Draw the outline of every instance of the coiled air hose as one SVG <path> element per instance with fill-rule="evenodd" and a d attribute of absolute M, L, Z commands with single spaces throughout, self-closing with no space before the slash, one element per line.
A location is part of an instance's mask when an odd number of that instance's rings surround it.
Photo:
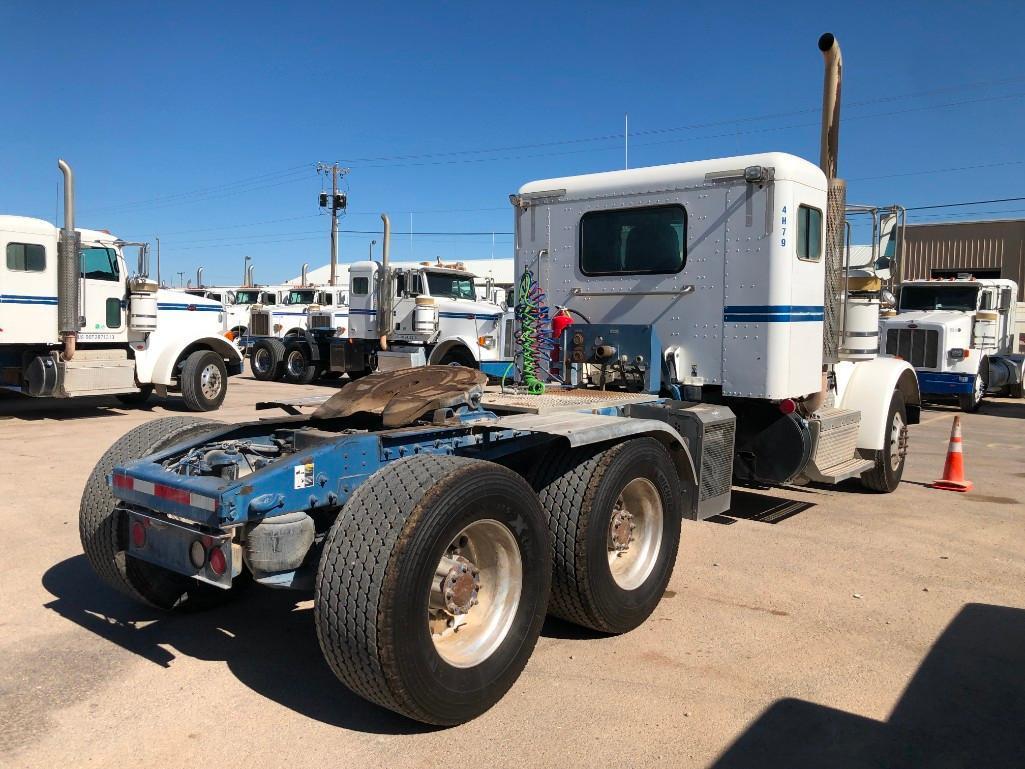
<path fill-rule="evenodd" d="M 546 372 L 554 344 L 550 329 L 549 309 L 545 302 L 545 295 L 529 268 L 524 270 L 519 283 L 515 315 L 518 322 L 518 328 L 515 338 L 523 360 L 523 381 L 528 393 L 537 395 L 545 393 L 545 384 L 538 376 L 539 372 Z"/>

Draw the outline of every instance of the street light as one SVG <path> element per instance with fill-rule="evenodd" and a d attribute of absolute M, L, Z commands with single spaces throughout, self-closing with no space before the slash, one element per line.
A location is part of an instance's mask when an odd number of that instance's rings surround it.
<path fill-rule="evenodd" d="M 376 244 L 377 240 L 372 240 L 370 241 L 369 252 L 369 257 L 372 262 L 373 259 L 373 249 Z"/>

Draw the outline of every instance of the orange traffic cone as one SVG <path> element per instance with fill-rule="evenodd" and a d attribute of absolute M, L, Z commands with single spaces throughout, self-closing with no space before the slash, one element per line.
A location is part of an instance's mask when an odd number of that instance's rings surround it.
<path fill-rule="evenodd" d="M 945 490 L 967 492 L 973 488 L 973 483 L 965 479 L 962 445 L 962 437 L 960 416 L 954 416 L 946 459 L 943 471 L 943 477 L 933 482 L 930 487 Z"/>

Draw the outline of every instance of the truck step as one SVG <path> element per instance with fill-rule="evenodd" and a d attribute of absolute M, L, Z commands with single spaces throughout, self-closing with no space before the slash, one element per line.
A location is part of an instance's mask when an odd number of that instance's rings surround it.
<path fill-rule="evenodd" d="M 815 436 L 815 446 L 813 455 L 803 474 L 813 481 L 832 484 L 858 475 L 873 466 L 873 461 L 864 459 L 858 456 L 856 443 L 860 424 L 860 411 L 832 407 L 828 407 L 818 410 L 810 422 Z"/>
<path fill-rule="evenodd" d="M 863 473 L 873 468 L 874 460 L 853 457 L 833 466 L 820 469 L 815 467 L 811 464 L 805 469 L 803 474 L 813 481 L 832 485 L 851 478 L 858 477 Z"/>

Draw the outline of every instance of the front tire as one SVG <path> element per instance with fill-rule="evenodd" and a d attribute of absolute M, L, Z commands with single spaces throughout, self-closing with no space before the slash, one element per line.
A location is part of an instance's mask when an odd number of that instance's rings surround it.
<path fill-rule="evenodd" d="M 908 443 L 908 432 L 906 407 L 903 395 L 897 390 L 892 395 L 887 417 L 885 435 L 885 444 L 882 450 L 875 452 L 875 466 L 861 475 L 861 483 L 867 489 L 881 493 L 891 493 L 899 486 L 904 469 Z"/>
<path fill-rule="evenodd" d="M 96 464 L 86 483 L 80 503 L 79 520 L 80 539 L 87 559 L 94 571 L 104 583 L 139 602 L 162 609 L 199 608 L 225 601 L 235 593 L 234 589 L 226 591 L 130 557 L 126 555 L 128 536 L 126 517 L 115 508 L 116 499 L 107 483 L 107 477 L 115 467 L 216 428 L 221 424 L 193 416 L 173 416 L 150 421 L 129 431 L 109 448 Z"/>
<path fill-rule="evenodd" d="M 494 705 L 516 681 L 535 646 L 545 614 L 551 571 L 545 520 L 535 494 L 521 477 L 498 464 L 461 457 L 421 455 L 398 460 L 375 473 L 357 489 L 332 526 L 319 563 L 314 606 L 317 635 L 324 655 L 337 677 L 357 695 L 420 722 L 452 726 L 473 719 Z"/>
<path fill-rule="evenodd" d="M 208 350 L 201 350 L 191 353 L 186 359 L 180 375 L 180 384 L 183 400 L 190 411 L 206 412 L 218 409 L 226 396 L 227 388 L 227 371 L 223 359 L 218 353 Z"/>
<path fill-rule="evenodd" d="M 463 347 L 457 346 L 447 351 L 439 360 L 438 365 L 444 365 L 461 366 L 469 368 L 479 368 L 478 364 L 471 353 Z"/>
<path fill-rule="evenodd" d="M 972 393 L 966 393 L 958 395 L 958 402 L 961 410 L 967 413 L 974 413 L 978 411 L 982 403 L 986 389 L 986 382 L 981 372 L 975 376 Z"/>
<path fill-rule="evenodd" d="M 608 447 L 594 446 L 566 451 L 559 448 L 539 470 L 534 482 L 547 515 L 553 553 L 553 580 L 550 613 L 574 623 L 606 633 L 625 633 L 639 626 L 656 608 L 670 579 L 678 551 L 683 508 L 683 492 L 679 475 L 666 448 L 654 438 L 638 438 Z"/>

